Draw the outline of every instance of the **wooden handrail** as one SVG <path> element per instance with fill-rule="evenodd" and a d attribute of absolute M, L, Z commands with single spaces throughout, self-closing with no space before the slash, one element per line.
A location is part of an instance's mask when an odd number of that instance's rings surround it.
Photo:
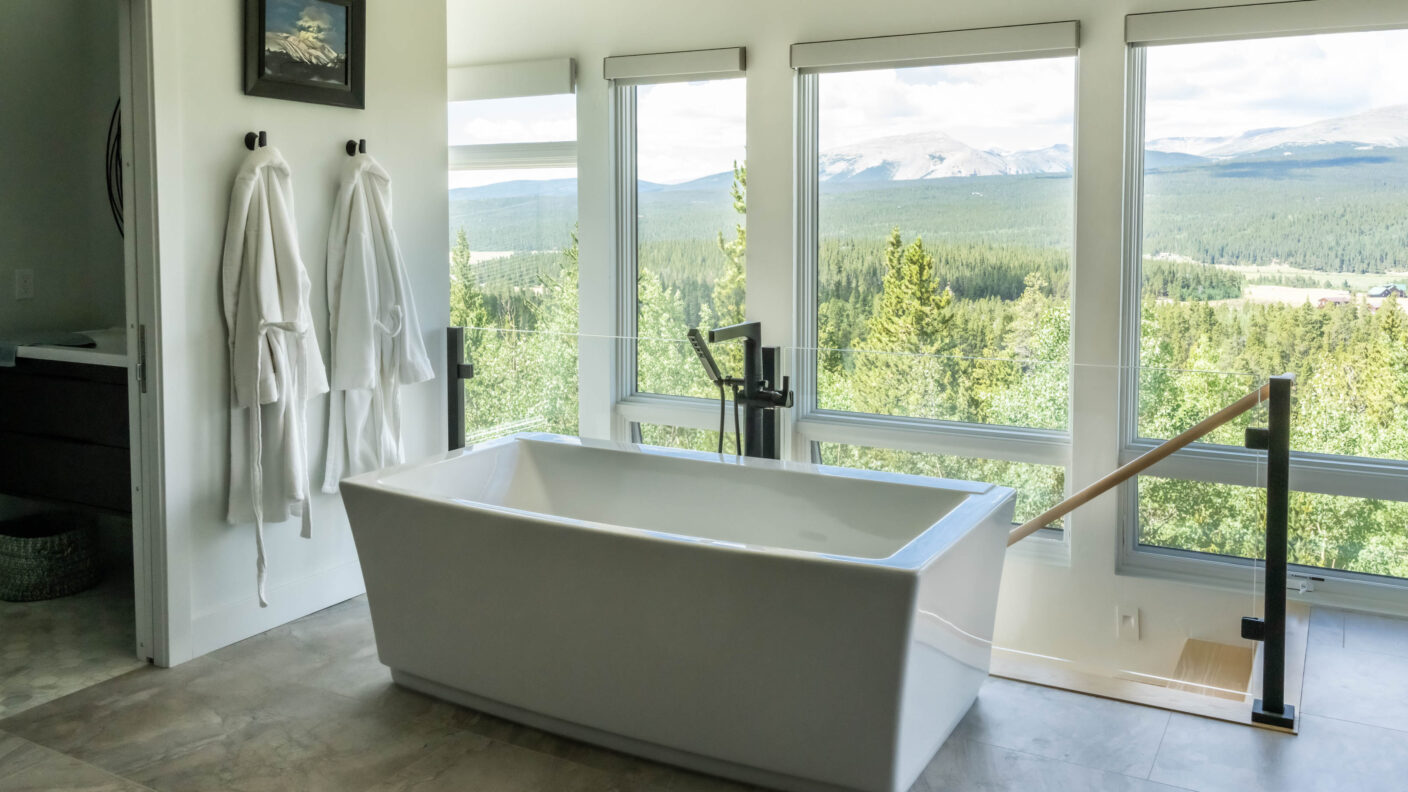
<path fill-rule="evenodd" d="M 1011 531 L 1007 543 L 1011 546 L 1125 481 L 1133 477 L 1269 398 L 1271 386 L 1268 382 L 1178 435 L 1164 442 L 1071 496 L 1045 512 Z"/>

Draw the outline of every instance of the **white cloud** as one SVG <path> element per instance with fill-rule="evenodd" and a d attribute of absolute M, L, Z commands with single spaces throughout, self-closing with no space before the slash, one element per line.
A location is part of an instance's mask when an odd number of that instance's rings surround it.
<path fill-rule="evenodd" d="M 545 96 L 456 102 L 449 103 L 449 145 L 465 145 L 576 140 L 576 96 L 571 94 Z"/>
<path fill-rule="evenodd" d="M 746 156 L 746 82 L 743 78 L 689 83 L 672 83 L 637 87 L 637 170 L 639 179 L 659 183 L 673 184 L 731 170 L 735 161 L 742 163 Z"/>
<path fill-rule="evenodd" d="M 1390 105 L 1408 103 L 1408 31 L 1379 31 L 1150 47 L 1147 51 L 1147 138 L 1234 135 L 1250 129 L 1295 126 Z"/>
<path fill-rule="evenodd" d="M 940 131 L 979 149 L 1023 150 L 1073 143 L 1073 116 L 1076 90 L 1074 57 L 824 74 L 820 78 L 820 146 L 822 150 L 883 136 Z"/>

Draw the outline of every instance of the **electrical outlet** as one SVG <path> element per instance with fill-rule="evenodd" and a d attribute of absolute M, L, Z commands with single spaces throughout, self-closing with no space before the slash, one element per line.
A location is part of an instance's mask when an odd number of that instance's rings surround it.
<path fill-rule="evenodd" d="M 25 300 L 34 298 L 34 271 L 31 269 L 17 269 L 14 274 L 14 300 Z"/>
<path fill-rule="evenodd" d="M 1141 634 L 1141 615 L 1139 609 L 1131 606 L 1116 606 L 1117 630 L 1117 639 L 1122 642 L 1136 642 L 1140 640 Z"/>

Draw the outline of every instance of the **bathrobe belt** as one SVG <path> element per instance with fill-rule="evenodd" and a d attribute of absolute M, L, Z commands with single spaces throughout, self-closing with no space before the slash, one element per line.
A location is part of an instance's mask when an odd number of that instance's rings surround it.
<path fill-rule="evenodd" d="M 285 425 L 295 436 L 292 449 L 299 454 L 304 450 L 305 418 L 302 414 L 302 383 L 306 375 L 301 340 L 312 329 L 307 323 L 298 321 L 271 322 L 260 321 L 257 342 L 256 378 L 263 370 L 266 341 L 273 332 L 291 337 L 296 343 L 286 345 L 285 356 L 297 358 L 293 365 L 273 367 L 278 397 L 269 404 L 280 405 L 286 412 L 291 406 L 296 414 L 285 417 Z M 261 607 L 267 607 L 266 585 L 267 569 L 264 542 L 262 441 L 262 409 L 264 405 L 257 396 L 250 410 L 248 441 L 250 452 L 250 486 L 256 531 L 258 600 Z M 311 505 L 308 484 L 304 481 L 301 500 L 302 538 L 311 537 Z M 295 350 L 293 355 L 288 355 L 289 349 Z"/>

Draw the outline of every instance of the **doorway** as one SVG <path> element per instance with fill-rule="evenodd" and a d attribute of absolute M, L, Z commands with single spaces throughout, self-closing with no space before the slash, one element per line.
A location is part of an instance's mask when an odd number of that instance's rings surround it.
<path fill-rule="evenodd" d="M 0 636 L 0 719 L 164 658 L 158 612 L 159 533 L 148 491 L 157 440 L 146 360 L 153 312 L 150 103 L 145 0 L 15 0 L 6 4 L 7 24 L 0 33 L 0 95 L 7 110 L 0 122 L 10 155 L 0 167 L 7 188 L 0 198 Z"/>

